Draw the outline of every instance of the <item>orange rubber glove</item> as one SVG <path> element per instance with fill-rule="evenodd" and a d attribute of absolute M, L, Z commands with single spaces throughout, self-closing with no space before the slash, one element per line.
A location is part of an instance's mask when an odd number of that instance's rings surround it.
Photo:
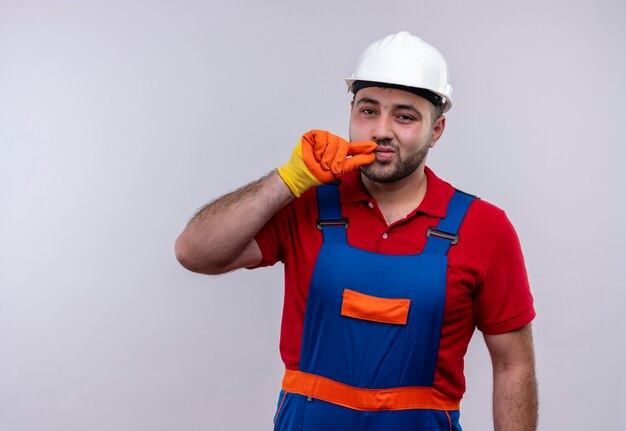
<path fill-rule="evenodd" d="M 374 151 L 377 147 L 376 142 L 350 142 L 328 132 L 319 130 L 313 130 L 304 134 L 295 148 L 289 161 L 284 165 L 278 168 L 278 173 L 296 197 L 298 197 L 311 187 L 327 183 L 337 179 L 349 172 L 363 165 L 373 163 L 375 159 Z"/>

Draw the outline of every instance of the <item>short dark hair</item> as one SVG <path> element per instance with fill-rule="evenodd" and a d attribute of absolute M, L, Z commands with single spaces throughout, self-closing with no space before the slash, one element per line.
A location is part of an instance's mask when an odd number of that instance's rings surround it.
<path fill-rule="evenodd" d="M 435 121 L 440 117 L 443 115 L 444 105 L 432 105 L 431 113 L 432 117 L 432 123 L 434 126 Z"/>

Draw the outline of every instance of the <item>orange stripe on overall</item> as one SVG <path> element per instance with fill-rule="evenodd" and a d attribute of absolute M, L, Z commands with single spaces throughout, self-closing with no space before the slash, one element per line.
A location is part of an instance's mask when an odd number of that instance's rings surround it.
<path fill-rule="evenodd" d="M 381 389 L 366 389 L 350 386 L 324 377 L 293 370 L 286 370 L 283 381 L 282 390 L 318 399 L 352 409 L 365 411 L 388 410 L 426 409 L 439 410 L 458 410 L 460 402 L 447 396 L 432 388 L 426 387 L 405 387 Z"/>

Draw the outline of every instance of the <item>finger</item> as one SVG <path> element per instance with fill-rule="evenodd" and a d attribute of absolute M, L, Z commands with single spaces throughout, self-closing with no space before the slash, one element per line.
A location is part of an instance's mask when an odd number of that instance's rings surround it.
<path fill-rule="evenodd" d="M 302 145 L 302 158 L 305 165 L 308 170 L 313 176 L 317 178 L 320 183 L 326 183 L 333 180 L 334 178 L 331 172 L 327 170 L 323 169 L 319 162 L 315 159 L 314 150 L 313 146 L 307 143 Z"/>
<path fill-rule="evenodd" d="M 344 160 L 342 174 L 345 174 L 361 166 L 367 165 L 373 163 L 376 157 L 375 154 L 359 154 Z"/>
<path fill-rule="evenodd" d="M 333 162 L 336 158 L 341 146 L 341 142 L 336 139 L 332 136 L 325 136 L 325 144 L 323 149 L 323 153 L 320 159 L 320 163 L 323 168 L 327 170 L 330 170 Z"/>
<path fill-rule="evenodd" d="M 330 163 L 327 159 L 332 156 L 333 152 L 328 147 L 329 142 L 328 139 L 328 132 L 317 130 L 311 130 L 303 135 L 302 138 L 303 142 L 306 142 L 306 147 L 311 150 L 306 152 L 314 157 L 308 159 L 308 163 L 313 164 L 318 164 L 323 169 L 329 170 Z M 325 157 L 327 150 L 330 153 Z"/>
<path fill-rule="evenodd" d="M 319 130 L 313 130 L 304 134 L 308 139 L 312 148 L 315 158 L 316 162 L 321 162 L 328 142 L 327 137 L 327 132 Z"/>
<path fill-rule="evenodd" d="M 315 152 L 315 149 L 318 144 L 324 144 L 324 132 L 317 130 L 312 130 L 302 135 L 303 146 L 305 142 L 308 146 L 310 146 L 313 152 Z"/>
<path fill-rule="evenodd" d="M 348 142 L 349 149 L 348 153 L 349 155 L 366 154 L 370 154 L 374 152 L 378 146 L 375 142 L 371 141 L 365 142 Z"/>
<path fill-rule="evenodd" d="M 335 157 L 332 162 L 331 167 L 331 171 L 335 176 L 339 176 L 343 175 L 343 171 L 346 160 L 346 156 L 348 155 L 349 147 L 345 141 L 339 145 Z"/>

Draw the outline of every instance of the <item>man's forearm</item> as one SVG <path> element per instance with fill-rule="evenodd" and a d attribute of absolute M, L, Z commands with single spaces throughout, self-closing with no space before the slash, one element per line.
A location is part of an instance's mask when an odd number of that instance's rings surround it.
<path fill-rule="evenodd" d="M 176 255 L 181 264 L 192 271 L 213 274 L 224 272 L 233 268 L 233 263 L 239 259 L 253 240 L 255 236 L 274 214 L 295 198 L 282 180 L 275 171 L 259 180 L 222 197 L 202 208 L 191 220 L 176 241 Z M 242 265 L 251 264 L 243 259 Z"/>
<path fill-rule="evenodd" d="M 493 366 L 494 386 L 493 406 L 494 424 L 495 431 L 535 431 L 537 426 L 538 407 L 537 386 L 535 374 L 534 353 L 531 324 L 527 324 L 523 327 L 510 332 L 499 334 L 483 334 L 491 356 Z"/>
<path fill-rule="evenodd" d="M 506 367 L 494 373 L 494 395 L 493 399 L 494 419 L 494 431 L 535 431 L 537 427 L 538 408 L 537 387 L 534 366 L 532 362 L 523 366 L 516 366 Z"/>

